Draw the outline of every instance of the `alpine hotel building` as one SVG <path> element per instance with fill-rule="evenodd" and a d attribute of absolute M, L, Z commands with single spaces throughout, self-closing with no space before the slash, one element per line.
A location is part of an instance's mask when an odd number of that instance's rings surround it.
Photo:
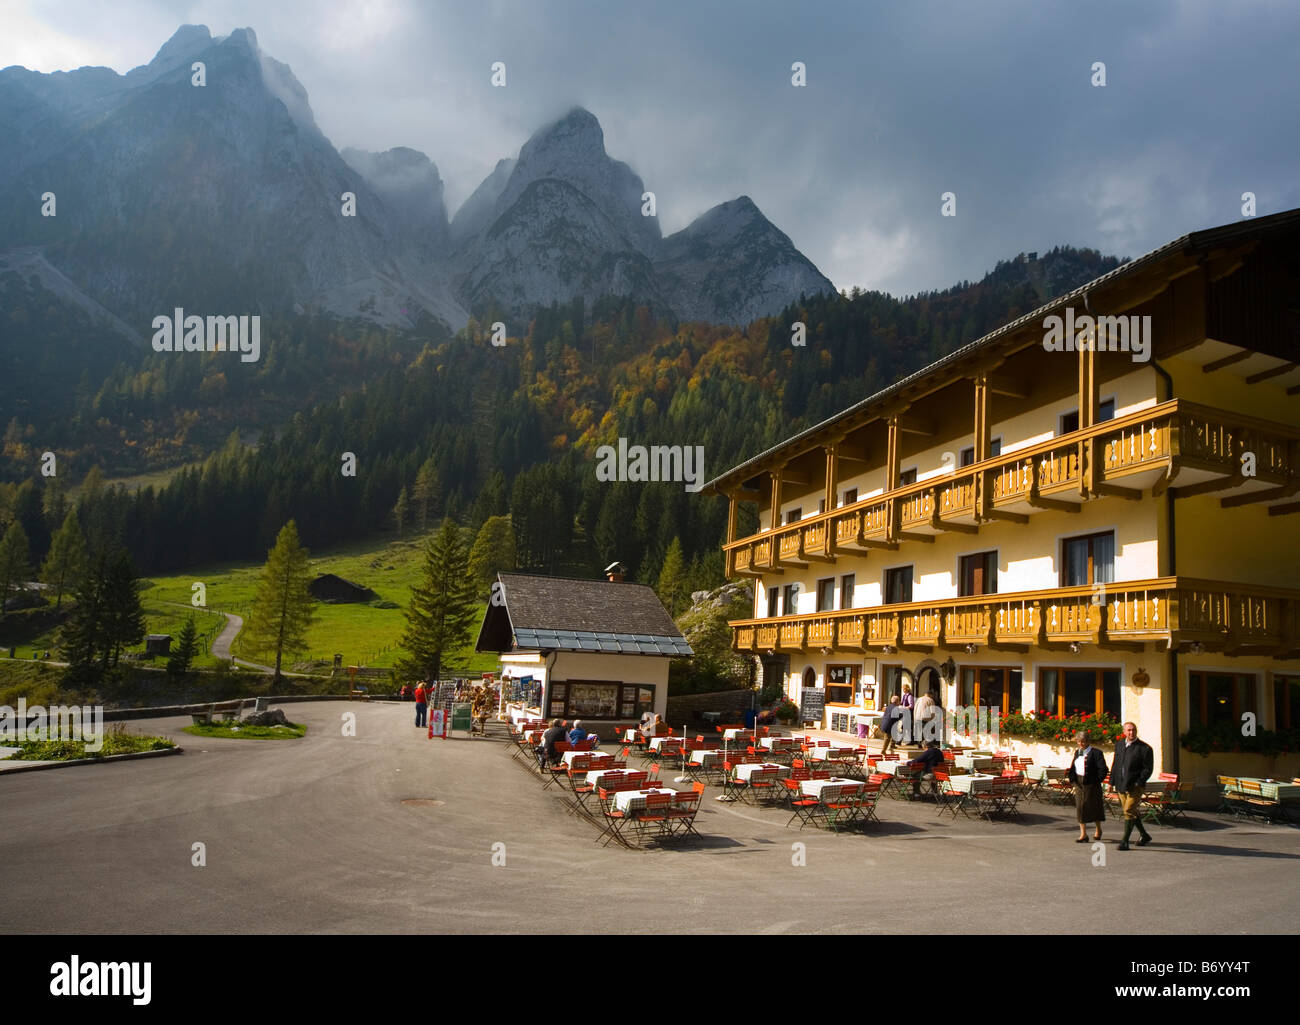
<path fill-rule="evenodd" d="M 1196 724 L 1239 723 L 1251 711 L 1262 729 L 1300 726 L 1300 209 L 1188 234 L 1067 294 L 717 477 L 705 490 L 729 498 L 726 573 L 754 579 L 754 616 L 732 623 L 734 648 L 758 658 L 797 704 L 810 687 L 823 690 L 825 729 L 846 730 L 884 705 L 910 679 L 917 695 L 933 688 L 942 707 L 1105 712 L 1137 723 L 1160 768 L 1208 782 L 1209 762 L 1179 751 L 1178 735 Z M 1052 316 L 1085 327 L 1065 346 L 1047 344 Z M 740 502 L 758 504 L 758 533 L 736 537 Z M 1142 326 L 1149 325 L 1147 361 L 1139 359 Z"/>

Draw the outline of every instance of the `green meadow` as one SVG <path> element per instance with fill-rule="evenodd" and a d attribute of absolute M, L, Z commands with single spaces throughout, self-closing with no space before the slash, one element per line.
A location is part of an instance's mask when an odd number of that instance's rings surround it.
<path fill-rule="evenodd" d="M 368 604 L 316 604 L 316 617 L 308 635 L 309 654 L 295 657 L 294 661 L 331 661 L 335 653 L 343 655 L 343 664 L 390 668 L 401 655 L 398 645 L 406 624 L 403 611 L 418 580 L 422 564 L 422 539 L 395 540 L 377 547 L 374 542 L 352 546 L 323 554 L 311 553 L 312 577 L 329 572 L 371 589 L 378 597 Z M 142 598 L 149 616 L 149 632 L 177 633 L 188 611 L 175 605 L 189 606 L 195 582 L 205 584 L 207 609 L 248 617 L 262 567 L 260 563 L 216 566 L 168 576 L 155 576 L 142 581 Z M 464 673 L 476 674 L 497 669 L 496 656 L 472 654 Z M 245 649 L 239 637 L 231 647 L 235 656 L 253 661 L 264 661 L 255 653 Z M 474 639 L 486 608 L 486 594 L 473 634 Z M 155 629 L 154 611 L 159 610 L 158 623 L 167 623 L 166 628 Z M 206 663 L 216 662 L 207 654 Z"/>

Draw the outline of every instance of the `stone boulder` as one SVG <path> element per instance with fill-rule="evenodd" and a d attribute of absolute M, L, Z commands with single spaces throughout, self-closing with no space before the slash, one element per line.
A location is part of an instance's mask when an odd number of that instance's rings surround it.
<path fill-rule="evenodd" d="M 288 727 L 292 725 L 285 716 L 282 709 L 273 709 L 255 712 L 241 720 L 240 726 L 271 726 L 280 725 Z"/>

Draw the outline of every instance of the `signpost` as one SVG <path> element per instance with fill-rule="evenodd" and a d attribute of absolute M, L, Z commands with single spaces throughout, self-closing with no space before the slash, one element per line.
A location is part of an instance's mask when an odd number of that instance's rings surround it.
<path fill-rule="evenodd" d="M 819 688 L 809 688 L 801 690 L 800 703 L 800 721 L 806 723 L 815 721 L 820 727 L 824 714 L 825 691 Z"/>

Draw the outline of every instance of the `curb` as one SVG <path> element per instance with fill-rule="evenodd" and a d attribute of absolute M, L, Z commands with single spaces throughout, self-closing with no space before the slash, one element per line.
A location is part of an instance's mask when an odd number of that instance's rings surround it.
<path fill-rule="evenodd" d="M 178 746 L 171 749 L 129 753 L 102 757 L 38 763 L 25 765 L 21 762 L 12 763 L 15 767 L 11 768 L 7 765 L 0 769 L 0 779 L 9 774 L 96 764 L 182 754 L 184 749 Z"/>

